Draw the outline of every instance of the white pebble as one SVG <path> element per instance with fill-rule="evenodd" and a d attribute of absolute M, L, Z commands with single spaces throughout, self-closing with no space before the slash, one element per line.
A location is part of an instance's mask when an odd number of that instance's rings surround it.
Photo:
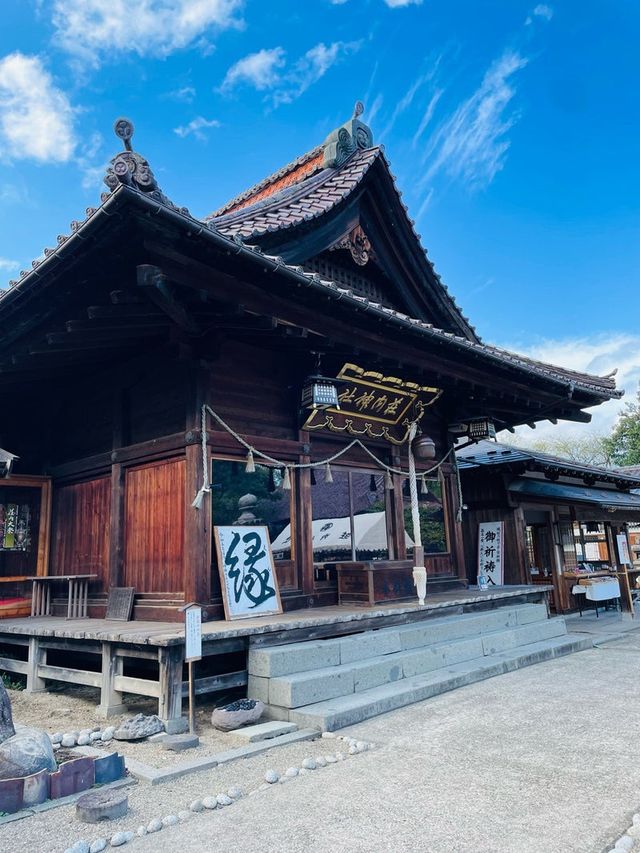
<path fill-rule="evenodd" d="M 72 853 L 89 853 L 89 844 L 83 840 L 79 840 L 72 845 L 68 850 Z"/>
<path fill-rule="evenodd" d="M 295 767 L 291 767 L 286 770 L 285 775 L 286 777 L 293 778 L 297 777 L 299 774 L 299 770 Z"/>
<path fill-rule="evenodd" d="M 325 767 L 327 763 L 325 757 L 320 755 L 316 757 L 316 761 L 317 767 L 321 768 Z"/>
<path fill-rule="evenodd" d="M 136 834 L 138 837 L 142 837 L 146 835 L 147 833 L 147 829 L 144 825 L 140 825 L 137 829 Z"/>
<path fill-rule="evenodd" d="M 299 775 L 301 776 L 310 773 L 311 771 L 304 767 L 303 767 L 299 769 Z"/>
<path fill-rule="evenodd" d="M 626 834 L 630 836 L 631 838 L 636 839 L 640 839 L 640 824 L 634 824 L 628 828 Z"/>
<path fill-rule="evenodd" d="M 335 755 L 331 754 L 330 754 L 325 757 L 325 759 L 327 764 L 332 764 L 337 763 L 337 759 Z"/>
<path fill-rule="evenodd" d="M 614 849 L 627 852 L 632 850 L 634 845 L 633 839 L 626 835 L 618 839 L 615 844 Z"/>
<path fill-rule="evenodd" d="M 279 779 L 279 775 L 276 771 L 272 769 L 268 769 L 265 774 L 264 778 L 267 783 L 272 784 L 277 783 Z"/>
<path fill-rule="evenodd" d="M 90 729 L 91 733 L 94 733 L 101 732 L 101 726 L 99 725 L 95 725 Z"/>
<path fill-rule="evenodd" d="M 358 754 L 359 751 L 356 745 L 350 745 L 348 749 L 348 753 L 349 755 L 353 755 Z"/>
<path fill-rule="evenodd" d="M 317 768 L 317 764 L 314 758 L 305 758 L 302 763 L 302 768 L 309 770 L 314 770 Z"/>
<path fill-rule="evenodd" d="M 323 732 L 321 736 L 324 739 L 336 739 L 336 737 L 335 733 L 331 732 Z"/>
<path fill-rule="evenodd" d="M 110 838 L 110 845 L 113 847 L 117 847 L 122 846 L 127 843 L 127 837 L 125 832 L 117 832 Z"/>
<path fill-rule="evenodd" d="M 147 833 L 154 833 L 160 831 L 163 827 L 163 821 L 157 818 L 154 818 L 148 823 L 147 828 Z"/>
<path fill-rule="evenodd" d="M 62 738 L 61 743 L 62 747 L 69 748 L 73 748 L 76 744 L 76 736 L 72 733 L 65 733 Z"/>
<path fill-rule="evenodd" d="M 60 744 L 62 740 L 63 736 L 63 732 L 57 732 L 49 736 L 52 743 L 53 744 Z"/>
<path fill-rule="evenodd" d="M 107 727 L 102 733 L 101 738 L 102 742 L 107 742 L 113 738 L 115 731 L 115 727 Z"/>
<path fill-rule="evenodd" d="M 232 804 L 233 800 L 224 793 L 219 793 L 216 798 L 218 805 L 223 806 L 228 806 Z"/>
<path fill-rule="evenodd" d="M 91 844 L 89 848 L 89 853 L 101 853 L 107 846 L 107 839 L 101 837 L 94 840 Z"/>
<path fill-rule="evenodd" d="M 359 752 L 363 752 L 367 750 L 368 750 L 369 746 L 368 743 L 362 741 L 358 741 L 356 744 L 356 748 L 357 748 Z"/>
<path fill-rule="evenodd" d="M 232 787 L 228 789 L 227 794 L 231 799 L 236 800 L 240 799 L 243 795 L 242 789 L 236 786 L 232 786 Z"/>
<path fill-rule="evenodd" d="M 192 814 L 190 811 L 186 810 L 180 810 L 177 815 L 178 819 L 180 822 L 184 822 L 190 818 L 191 818 Z"/>
<path fill-rule="evenodd" d="M 209 796 L 202 798 L 202 803 L 205 809 L 217 809 L 218 803 L 216 797 Z"/>
<path fill-rule="evenodd" d="M 168 815 L 162 818 L 162 823 L 163 827 L 174 826 L 179 822 L 177 815 Z"/>
<path fill-rule="evenodd" d="M 95 742 L 102 739 L 102 734 L 101 730 L 96 732 L 92 732 L 89 737 L 91 742 Z"/>
<path fill-rule="evenodd" d="M 78 738 L 77 742 L 78 746 L 84 746 L 89 745 L 90 741 L 90 736 L 87 734 L 81 734 Z"/>
<path fill-rule="evenodd" d="M 201 799 L 195 799 L 189 806 L 189 810 L 195 813 L 204 811 L 204 805 Z"/>
<path fill-rule="evenodd" d="M 339 750 L 336 754 L 336 760 L 339 762 L 344 760 L 345 758 L 344 754 L 340 751 Z"/>

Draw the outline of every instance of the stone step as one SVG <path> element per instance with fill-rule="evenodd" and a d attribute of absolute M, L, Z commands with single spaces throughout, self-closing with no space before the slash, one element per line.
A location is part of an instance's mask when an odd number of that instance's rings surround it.
<path fill-rule="evenodd" d="M 297 731 L 297 726 L 293 723 L 278 721 L 271 721 L 269 722 L 256 724 L 238 729 L 233 732 L 235 736 L 249 743 L 253 743 L 271 739 Z"/>
<path fill-rule="evenodd" d="M 566 635 L 566 626 L 563 618 L 534 622 L 491 633 L 429 645 L 415 646 L 412 639 L 409 648 L 391 653 L 303 672 L 268 678 L 249 675 L 248 694 L 270 706 L 292 709 L 365 691 L 379 686 L 404 680 L 462 662 L 513 649 L 519 646 Z"/>
<path fill-rule="evenodd" d="M 396 653 L 404 650 L 472 637 L 529 624 L 547 621 L 547 610 L 545 604 L 525 604 L 516 606 L 506 606 L 483 612 L 477 612 L 446 617 L 433 617 L 401 626 L 363 632 L 340 638 L 293 643 L 267 648 L 250 649 L 248 659 L 248 673 L 261 678 L 273 678 L 302 672 L 306 672 Z"/>
<path fill-rule="evenodd" d="M 385 684 L 365 691 L 320 702 L 296 709 L 270 708 L 270 713 L 279 712 L 301 727 L 316 728 L 322 731 L 333 731 L 381 714 L 482 680 L 527 666 L 593 647 L 592 640 L 582 635 L 565 635 L 525 645 L 513 650 L 495 653 L 481 658 L 462 662 L 395 683 Z"/>

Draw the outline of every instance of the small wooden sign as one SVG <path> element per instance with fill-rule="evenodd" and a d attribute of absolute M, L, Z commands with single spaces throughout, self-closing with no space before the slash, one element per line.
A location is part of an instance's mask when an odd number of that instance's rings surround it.
<path fill-rule="evenodd" d="M 130 621 L 134 600 L 135 587 L 126 587 L 122 588 L 112 587 L 109 591 L 105 618 L 120 621 Z"/>
<path fill-rule="evenodd" d="M 501 586 L 504 582 L 503 553 L 503 521 L 496 522 L 484 522 L 479 524 L 478 539 L 478 578 L 484 577 L 489 586 Z"/>
<path fill-rule="evenodd" d="M 268 530 L 267 526 L 214 526 L 214 535 L 226 617 L 229 620 L 282 613 L 282 608 Z"/>
<path fill-rule="evenodd" d="M 201 631 L 202 617 L 202 610 L 199 605 L 193 604 L 185 607 L 185 661 L 188 662 L 201 659 L 202 655 L 202 635 Z"/>
<path fill-rule="evenodd" d="M 629 552 L 626 533 L 616 534 L 617 545 L 620 565 L 632 565 L 632 563 Z"/>

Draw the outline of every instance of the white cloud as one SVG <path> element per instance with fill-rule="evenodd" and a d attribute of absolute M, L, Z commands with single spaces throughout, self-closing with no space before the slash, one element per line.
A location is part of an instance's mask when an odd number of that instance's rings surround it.
<path fill-rule="evenodd" d="M 433 133 L 427 144 L 423 161 L 431 160 L 422 182 L 423 186 L 442 171 L 453 178 L 464 181 L 469 187 L 475 189 L 487 186 L 504 166 L 505 157 L 510 144 L 507 134 L 517 119 L 517 115 L 508 113 L 508 108 L 515 94 L 515 89 L 512 82 L 513 75 L 527 64 L 528 60 L 515 51 L 508 50 L 488 69 L 479 88 Z"/>
<path fill-rule="evenodd" d="M 387 6 L 391 8 L 396 8 L 405 7 L 411 5 L 421 5 L 422 0 L 384 0 Z"/>
<path fill-rule="evenodd" d="M 280 70 L 285 66 L 285 51 L 281 46 L 271 49 L 264 49 L 243 58 L 230 67 L 221 86 L 221 91 L 229 91 L 239 84 L 245 83 L 252 86 L 259 91 L 271 89 L 280 82 Z"/>
<path fill-rule="evenodd" d="M 96 67 L 110 54 L 135 53 L 141 56 L 165 56 L 177 50 L 202 42 L 203 35 L 213 29 L 222 30 L 242 26 L 239 14 L 244 0 L 54 0 L 52 16 L 56 41 L 63 49 L 88 65 Z"/>
<path fill-rule="evenodd" d="M 51 76 L 38 57 L 15 52 L 0 60 L 0 156 L 9 159 L 33 159 L 40 163 L 69 161 L 73 153 L 75 144 L 73 128 L 74 111 L 66 94 L 56 87 Z"/>
<path fill-rule="evenodd" d="M 536 359 L 572 370 L 603 376 L 617 368 L 616 387 L 625 389 L 625 397 L 620 400 L 612 400 L 586 411 L 593 415 L 591 423 L 582 425 L 571 422 L 561 421 L 556 425 L 546 422 L 539 423 L 534 433 L 529 427 L 518 428 L 517 432 L 529 442 L 533 440 L 586 433 L 607 434 L 612 427 L 626 400 L 633 398 L 637 391 L 640 380 L 640 335 L 614 333 L 610 334 L 602 333 L 588 338 L 569 338 L 561 340 L 546 340 L 527 348 L 517 345 L 505 345 L 505 348 L 517 351 Z"/>
<path fill-rule="evenodd" d="M 184 138 L 192 134 L 198 139 L 202 141 L 206 140 L 206 134 L 203 132 L 205 129 L 216 128 L 220 126 L 220 122 L 214 119 L 208 120 L 202 116 L 198 116 L 186 125 L 174 128 L 175 133 L 182 138 Z"/>
<path fill-rule="evenodd" d="M 192 103 L 196 96 L 196 89 L 192 86 L 185 86 L 178 89 L 168 92 L 164 97 L 175 101 L 187 103 Z"/>
<path fill-rule="evenodd" d="M 10 273 L 18 270 L 20 265 L 18 261 L 11 260 L 0 256 L 0 272 L 5 272 Z"/>
<path fill-rule="evenodd" d="M 366 113 L 365 117 L 366 121 L 369 125 L 373 125 L 375 119 L 382 106 L 383 102 L 383 94 L 378 94 L 375 98 L 370 108 L 366 109 L 367 105 L 365 104 Z"/>
<path fill-rule="evenodd" d="M 259 91 L 267 91 L 271 93 L 270 98 L 274 106 L 292 102 L 318 80 L 335 64 L 347 55 L 358 50 L 362 42 L 344 42 L 340 41 L 327 45 L 319 43 L 310 49 L 291 66 L 287 68 L 286 51 L 281 47 L 262 50 L 244 57 L 229 68 L 220 88 L 224 92 L 229 92 L 241 84 L 247 84 Z"/>
<path fill-rule="evenodd" d="M 424 112 L 419 125 L 413 137 L 412 142 L 414 147 L 432 120 L 435 110 L 444 90 L 438 88 L 433 94 Z"/>
<path fill-rule="evenodd" d="M 543 20 L 550 21 L 552 18 L 554 13 L 552 7 L 546 4 L 538 4 L 533 8 L 531 15 L 528 16 L 525 22 L 527 26 L 532 24 L 534 17 L 542 18 Z"/>

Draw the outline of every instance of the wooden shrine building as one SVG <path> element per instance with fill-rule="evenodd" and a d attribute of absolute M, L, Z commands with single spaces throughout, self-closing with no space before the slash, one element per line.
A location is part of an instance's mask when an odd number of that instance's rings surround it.
<path fill-rule="evenodd" d="M 501 522 L 503 526 L 502 546 L 505 584 L 553 584 L 551 603 L 556 612 L 572 611 L 582 604 L 574 594 L 577 582 L 597 578 L 618 577 L 622 601 L 630 607 L 630 599 L 640 573 L 640 566 L 632 564 L 635 557 L 629 526 L 640 523 L 640 471 L 583 464 L 537 451 L 489 441 L 481 441 L 457 452 L 465 504 L 463 531 L 468 579 L 476 584 L 479 527 L 482 523 Z"/>
<path fill-rule="evenodd" d="M 111 161 L 101 199 L 0 296 L 0 445 L 16 457 L 10 476 L 0 480 L 0 605 L 8 615 L 29 614 L 32 577 L 85 575 L 79 595 L 88 590 L 88 617 L 104 617 L 107 592 L 116 586 L 135 589 L 134 619 L 175 621 L 184 602 L 202 602 L 208 618 L 224 617 L 211 527 L 249 517 L 268 524 L 284 610 L 335 605 L 340 600 L 364 604 L 413 598 L 413 540 L 408 522 L 407 443 L 413 422 L 419 430 L 418 474 L 427 471 L 419 499 L 429 589 L 443 591 L 466 587 L 467 573 L 453 445 L 460 432 L 482 435 L 489 420 L 499 429 L 545 419 L 590 420 L 584 409 L 621 395 L 612 379 L 568 371 L 483 343 L 436 273 L 414 229 L 383 152 L 360 117 L 360 109 L 320 145 L 200 220 L 162 194 L 146 160 L 132 148 L 132 124 L 122 119 L 115 126 L 125 148 Z M 318 375 L 336 383 L 341 407 L 311 409 L 301 396 Z M 65 617 L 70 604 L 55 584 L 38 605 Z M 207 486 L 198 507 L 192 504 L 203 482 L 203 427 Z M 254 450 L 255 471 L 246 472 L 248 447 Z"/>

